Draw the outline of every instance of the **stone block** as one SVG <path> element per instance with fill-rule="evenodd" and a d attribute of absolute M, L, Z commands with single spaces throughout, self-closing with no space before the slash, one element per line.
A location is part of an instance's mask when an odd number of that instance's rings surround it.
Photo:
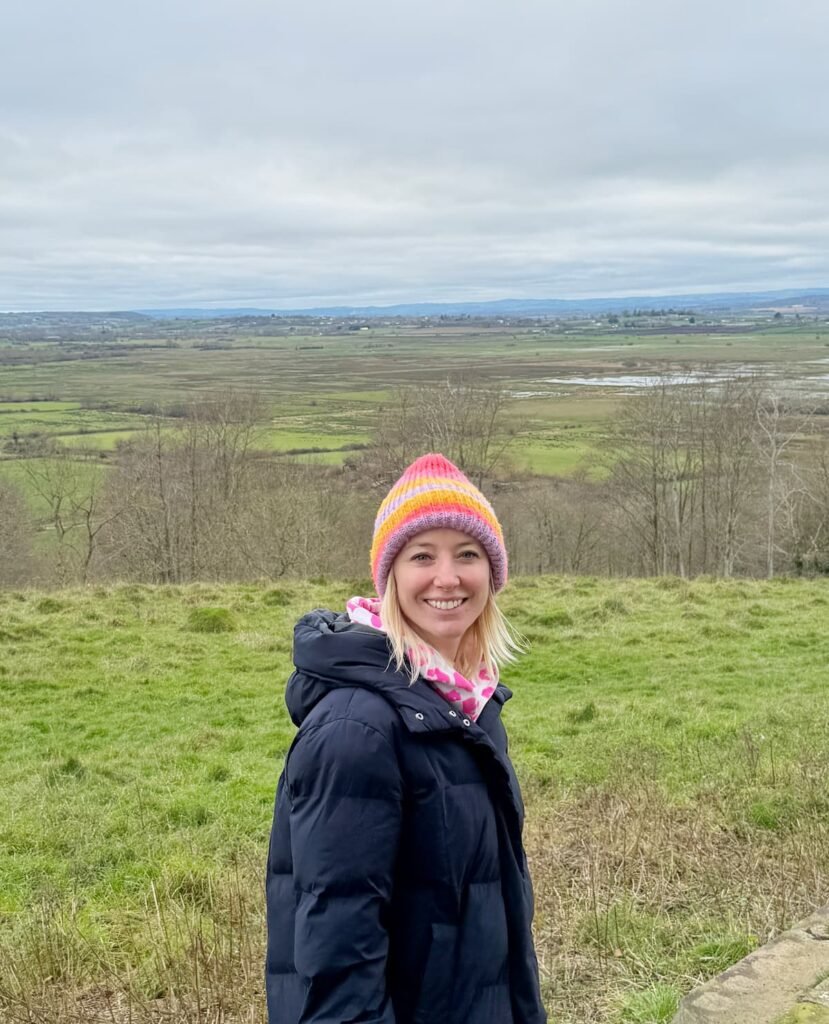
<path fill-rule="evenodd" d="M 829 1006 L 829 989 L 823 979 L 829 979 L 829 905 L 752 953 L 718 977 L 694 990 L 683 999 L 672 1024 L 829 1024 L 829 1015 L 820 1016 Z M 805 1013 L 813 1016 L 785 1016 L 793 1013 Z"/>

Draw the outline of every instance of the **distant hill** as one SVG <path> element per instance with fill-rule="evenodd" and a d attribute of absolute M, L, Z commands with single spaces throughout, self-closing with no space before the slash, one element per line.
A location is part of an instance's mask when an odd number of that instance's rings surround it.
<path fill-rule="evenodd" d="M 667 310 L 673 308 L 713 313 L 733 312 L 782 307 L 801 307 L 812 312 L 829 312 L 829 287 L 805 290 L 791 289 L 748 293 L 734 292 L 658 296 L 642 295 L 585 299 L 508 299 L 479 302 L 430 302 L 399 304 L 384 306 L 338 306 L 297 309 L 275 309 L 250 307 L 210 309 L 199 308 L 141 309 L 133 312 L 157 318 L 208 319 L 253 316 L 323 316 L 377 318 L 387 317 L 452 316 L 573 316 L 620 312 L 635 309 Z"/>

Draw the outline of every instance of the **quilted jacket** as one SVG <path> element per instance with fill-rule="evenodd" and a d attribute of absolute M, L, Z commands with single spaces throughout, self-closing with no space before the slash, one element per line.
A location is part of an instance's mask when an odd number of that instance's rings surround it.
<path fill-rule="evenodd" d="M 386 636 L 329 611 L 317 610 L 302 618 L 295 629 L 294 672 L 286 689 L 286 703 L 298 730 L 278 783 L 266 878 L 268 938 L 266 980 L 269 1024 L 543 1024 L 545 1020 L 531 930 L 533 895 L 522 843 L 523 808 L 500 713 L 511 692 L 500 683 L 476 722 L 466 719 L 421 679 L 410 685 L 408 677 L 390 667 Z"/>

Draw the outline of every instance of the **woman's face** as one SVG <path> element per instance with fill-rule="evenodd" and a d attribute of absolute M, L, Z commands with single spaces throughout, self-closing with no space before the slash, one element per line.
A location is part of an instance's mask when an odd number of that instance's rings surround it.
<path fill-rule="evenodd" d="M 451 662 L 455 660 L 461 640 L 468 629 L 477 619 L 487 603 L 490 587 L 490 564 L 483 546 L 468 535 L 453 529 L 432 529 L 416 535 L 397 555 L 392 566 L 400 608 L 417 633 Z"/>

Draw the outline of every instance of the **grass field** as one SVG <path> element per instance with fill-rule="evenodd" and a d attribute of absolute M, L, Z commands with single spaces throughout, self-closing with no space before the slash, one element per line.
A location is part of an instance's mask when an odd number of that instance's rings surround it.
<path fill-rule="evenodd" d="M 512 581 L 503 605 L 531 646 L 521 663 L 504 673 L 516 696 L 503 711 L 527 804 L 526 840 L 536 888 L 538 943 L 546 1001 L 557 1024 L 644 1024 L 669 1020 L 680 995 L 826 900 L 829 886 L 829 739 L 826 735 L 829 591 L 825 582 L 532 578 Z M 317 604 L 338 607 L 367 582 L 257 586 L 122 587 L 63 592 L 0 593 L 0 1019 L 12 1021 L 263 1022 L 261 886 L 276 777 L 293 732 L 282 699 L 295 617 Z"/>
<path fill-rule="evenodd" d="M 498 383 L 512 395 L 505 417 L 515 436 L 513 462 L 518 470 L 548 475 L 566 475 L 585 469 L 602 442 L 608 421 L 632 388 L 625 380 L 667 368 L 679 373 L 706 365 L 729 369 L 751 367 L 781 386 L 795 383 L 829 398 L 829 328 L 784 326 L 739 334 L 717 331 L 675 335 L 593 328 L 411 325 L 380 327 L 343 336 L 246 337 L 241 330 L 219 348 L 208 347 L 196 336 L 172 347 L 160 339 L 96 349 L 94 345 L 77 346 L 74 355 L 63 346 L 40 343 L 17 347 L 14 365 L 0 365 L 0 455 L 15 456 L 11 440 L 52 436 L 70 448 L 107 454 L 147 424 L 148 415 L 130 410 L 173 407 L 226 387 L 261 392 L 271 406 L 271 420 L 262 439 L 263 448 L 279 454 L 314 448 L 324 449 L 309 460 L 341 463 L 346 445 L 366 443 L 376 427 L 379 411 L 399 385 L 430 386 L 458 373 Z"/>

